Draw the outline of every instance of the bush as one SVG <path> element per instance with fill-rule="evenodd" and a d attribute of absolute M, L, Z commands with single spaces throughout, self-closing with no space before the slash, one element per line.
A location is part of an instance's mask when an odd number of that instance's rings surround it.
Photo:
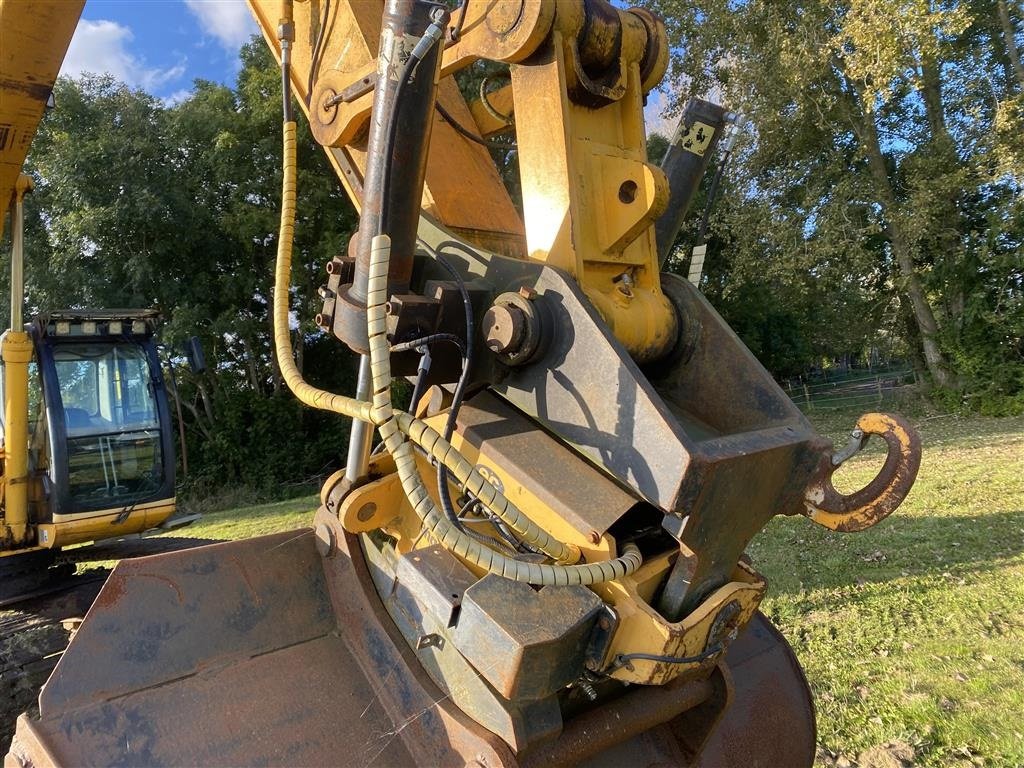
<path fill-rule="evenodd" d="M 225 392 L 216 399 L 217 416 L 208 439 L 189 440 L 190 476 L 182 486 L 186 496 L 225 490 L 245 489 L 254 494 L 253 500 L 291 496 L 298 488 L 304 492 L 342 464 L 347 448 L 349 421 L 341 416 L 307 408 L 286 391 L 269 396 L 247 390 Z"/>

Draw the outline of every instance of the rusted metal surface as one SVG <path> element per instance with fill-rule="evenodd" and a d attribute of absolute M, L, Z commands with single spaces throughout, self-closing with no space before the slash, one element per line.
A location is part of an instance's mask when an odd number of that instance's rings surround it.
<path fill-rule="evenodd" d="M 431 681 L 415 651 L 405 641 L 381 601 L 371 573 L 372 566 L 365 557 L 358 538 L 345 533 L 337 519 L 322 510 L 317 513 L 316 522 L 333 528 L 338 536 L 338 555 L 323 563 L 342 641 L 366 679 L 374 681 L 374 701 L 385 713 L 376 723 L 376 733 L 393 733 L 402 740 L 411 757 L 407 764 L 438 766 L 462 766 L 476 760 L 490 767 L 516 765 L 512 750 L 496 736 L 475 722 L 455 705 L 450 697 Z M 352 754 L 358 743 L 352 742 L 343 754 Z"/>
<path fill-rule="evenodd" d="M 381 724 L 386 717 L 373 698 L 378 681 L 367 681 L 340 639 L 311 532 L 299 531 L 121 563 L 110 578 L 40 697 L 40 720 L 21 719 L 9 762 L 13 764 L 112 765 L 176 765 L 333 764 L 345 754 L 364 765 L 400 765 L 413 763 L 399 739 L 391 738 Z"/>
<path fill-rule="evenodd" d="M 667 722 L 689 709 L 698 705 L 710 696 L 713 687 L 710 682 L 703 680 L 649 687 L 640 686 L 607 704 L 581 715 L 569 722 L 556 742 L 527 755 L 521 765 L 526 766 L 564 766 L 587 765 L 590 760 L 619 745 L 633 746 L 628 742 L 649 730 Z M 619 764 L 637 765 L 634 761 Z"/>
<path fill-rule="evenodd" d="M 406 39 L 419 40 L 431 23 L 431 6 L 411 0 L 387 0 L 383 17 L 377 80 L 370 123 L 354 277 L 351 285 L 342 286 L 333 307 L 335 334 L 353 350 L 365 354 L 369 351 L 365 315 L 371 239 L 383 232 L 391 237 L 392 246 L 388 278 L 388 295 L 407 293 L 411 279 L 419 210 L 423 193 L 441 53 L 439 46 L 433 46 L 416 67 L 420 76 L 410 79 L 405 64 L 412 50 L 406 50 Z M 401 104 L 396 100 L 401 91 Z"/>
<path fill-rule="evenodd" d="M 21 718 L 7 766 L 151 764 L 176 765 L 463 765 L 476 761 L 488 766 L 517 766 L 519 762 L 507 745 L 466 716 L 430 680 L 383 608 L 356 539 L 344 535 L 335 517 L 321 511 L 316 522 L 335 531 L 337 550 L 321 562 L 310 530 L 288 533 L 132 561 L 114 573 L 41 698 L 41 719 Z M 765 755 L 764 765 L 798 765 L 813 752 L 813 717 L 803 679 L 788 647 L 761 616 L 731 648 L 726 662 L 738 687 L 732 704 L 713 733 L 702 765 L 751 765 L 751 755 Z M 531 762 L 604 765 L 614 756 L 620 765 L 685 764 L 686 743 L 677 732 L 694 733 L 678 716 L 712 697 L 716 684 L 702 682 L 639 689 L 570 719 L 554 744 L 529 756 Z"/>
<path fill-rule="evenodd" d="M 834 530 L 845 532 L 861 531 L 879 522 L 893 512 L 906 498 L 916 478 L 921 463 L 921 441 L 918 434 L 904 417 L 888 414 L 870 413 L 861 416 L 857 423 L 855 433 L 860 433 L 864 440 L 873 435 L 881 437 L 887 443 L 887 453 L 884 465 L 875 478 L 860 490 L 850 494 L 840 494 L 833 486 L 831 480 L 833 474 L 848 456 L 838 454 L 823 461 L 819 477 L 808 488 L 805 498 L 808 516 L 816 522 Z"/>
<path fill-rule="evenodd" d="M 511 700 L 532 700 L 552 696 L 581 676 L 590 635 L 602 606 L 601 600 L 586 587 L 546 587 L 538 591 L 526 585 L 489 574 L 465 591 L 453 638 L 460 651 L 504 698 Z"/>
<path fill-rule="evenodd" d="M 484 729 L 493 733 L 515 750 L 521 750 L 530 744 L 557 736 L 562 722 L 557 697 L 551 696 L 538 700 L 506 699 L 488 683 L 489 679 L 500 683 L 501 675 L 511 668 L 515 674 L 515 660 L 479 652 L 494 648 L 487 638 L 458 633 L 462 620 L 463 602 L 468 589 L 479 580 L 449 552 L 438 546 L 406 553 L 394 565 L 386 547 L 366 536 L 363 550 L 388 613 L 410 649 L 415 653 L 416 662 L 436 684 L 442 698 Z M 542 668 L 527 672 L 542 680 L 546 671 Z M 477 630 L 484 630 L 485 619 L 475 622 Z M 557 623 L 557 619 L 549 619 L 544 624 Z"/>
<path fill-rule="evenodd" d="M 799 768 L 813 765 L 816 746 L 816 724 L 812 697 L 806 679 L 792 650 L 784 638 L 763 614 L 757 613 L 731 647 L 726 660 L 732 686 L 731 699 L 728 707 L 692 762 L 692 768 L 719 768 L 723 766 L 743 766 L 747 768 Z M 672 726 L 680 733 L 693 726 L 683 718 Z"/>

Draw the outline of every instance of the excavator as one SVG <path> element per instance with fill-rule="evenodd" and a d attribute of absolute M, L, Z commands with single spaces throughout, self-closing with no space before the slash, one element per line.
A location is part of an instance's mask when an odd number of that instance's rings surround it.
<path fill-rule="evenodd" d="M 10 326 L 0 340 L 2 355 L 2 472 L 0 496 L 0 605 L 53 586 L 64 569 L 53 567 L 58 552 L 69 545 L 122 537 L 155 528 L 167 521 L 175 511 L 175 458 L 167 397 L 154 338 L 159 316 L 155 310 L 62 310 L 40 313 L 26 326 L 23 315 L 24 198 L 32 189 L 32 179 L 20 172 L 78 17 L 54 19 L 60 44 L 54 45 L 47 27 L 36 28 L 34 19 L 5 2 L 0 8 L 0 231 L 9 208 L 11 215 L 11 293 Z"/>
<path fill-rule="evenodd" d="M 793 650 L 759 608 L 767 583 L 744 551 L 774 515 L 801 515 L 834 531 L 859 532 L 888 516 L 908 495 L 920 464 L 920 439 L 902 417 L 875 413 L 862 415 L 844 447 L 822 438 L 697 290 L 662 267 L 721 128 L 722 109 L 694 110 L 660 168 L 646 158 L 643 103 L 665 74 L 669 52 L 664 22 L 646 10 L 598 0 L 464 0 L 456 7 L 422 0 L 247 0 L 282 70 L 282 202 L 273 301 L 277 361 L 288 387 L 303 403 L 353 420 L 345 468 L 327 480 L 309 528 L 119 563 L 40 694 L 38 714 L 21 716 L 5 765 L 174 765 L 517 766 L 584 765 L 799 766 L 814 760 L 816 735 L 812 697 Z M 349 248 L 327 262 L 318 326 L 361 356 L 355 393 L 327 392 L 304 380 L 293 359 L 288 300 L 296 205 L 296 104 L 361 215 Z M 61 56 L 79 2 L 2 0 L 3 26 L 20 13 L 38 33 L 25 43 Z M 873 436 L 885 442 L 886 459 L 876 478 L 854 494 L 837 491 L 832 474 Z M 504 185 L 491 152 L 518 154 L 520 201 Z M 407 411 L 392 401 L 392 382 L 402 376 L 415 384 Z M 467 84 L 486 65 L 488 74 L 474 91 Z"/>

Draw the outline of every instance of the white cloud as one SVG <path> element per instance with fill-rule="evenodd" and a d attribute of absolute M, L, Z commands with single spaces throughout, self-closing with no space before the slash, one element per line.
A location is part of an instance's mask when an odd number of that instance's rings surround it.
<path fill-rule="evenodd" d="M 172 107 L 188 99 L 194 92 L 190 89 L 180 89 L 161 99 L 165 107 Z"/>
<path fill-rule="evenodd" d="M 669 105 L 668 95 L 663 90 L 653 90 L 648 95 L 644 115 L 646 127 L 648 135 L 657 133 L 669 139 L 673 137 L 679 117 L 667 118 L 663 114 Z"/>
<path fill-rule="evenodd" d="M 107 74 L 130 85 L 151 92 L 180 78 L 185 72 L 184 62 L 164 69 L 147 66 L 145 60 L 131 53 L 127 47 L 134 37 L 129 28 L 113 21 L 105 20 L 81 20 L 76 30 L 59 74 L 77 78 L 84 73 Z"/>
<path fill-rule="evenodd" d="M 216 38 L 225 49 L 234 53 L 258 31 L 257 26 L 244 0 L 185 0 L 185 4 L 198 21 L 203 32 Z"/>

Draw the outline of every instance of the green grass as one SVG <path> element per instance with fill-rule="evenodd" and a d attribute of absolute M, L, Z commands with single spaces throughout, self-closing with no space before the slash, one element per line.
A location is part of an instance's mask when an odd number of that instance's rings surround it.
<path fill-rule="evenodd" d="M 822 763 L 839 756 L 855 761 L 866 749 L 898 741 L 912 747 L 917 765 L 1024 765 L 1024 501 L 1024 420 L 941 417 L 919 423 L 925 452 L 918 480 L 906 503 L 889 519 L 860 534 L 834 534 L 805 520 L 776 518 L 749 549 L 756 565 L 769 579 L 769 595 L 762 607 L 789 638 L 807 674 L 816 700 Z M 867 482 L 881 464 L 881 449 L 877 447 L 850 461 L 836 481 L 848 490 Z M 830 417 L 818 429 L 838 438 L 838 424 L 849 425 L 853 420 Z"/>
<path fill-rule="evenodd" d="M 176 535 L 223 540 L 232 540 L 248 538 L 311 526 L 315 510 L 319 504 L 318 496 L 312 495 L 283 501 L 204 514 L 201 520 L 179 531 L 171 531 L 163 535 L 172 536 Z"/>
<path fill-rule="evenodd" d="M 1024 418 L 987 419 L 942 416 L 919 420 L 925 453 L 918 481 L 906 503 L 890 518 L 861 534 L 835 534 L 800 518 L 774 520 L 750 548 L 751 557 L 770 582 L 764 609 L 790 640 L 808 676 L 817 706 L 821 764 L 847 760 L 872 765 L 869 749 L 898 742 L 905 757 L 912 750 L 914 763 L 921 766 L 1024 765 L 1024 494 Z M 242 538 L 310 525 L 316 497 L 304 498 L 210 514 L 183 535 L 221 539 Z M 871 444 L 836 476 L 837 486 L 848 491 L 868 481 L 882 464 L 881 446 Z M 811 414 L 819 429 L 842 445 L 855 417 L 847 414 Z"/>

